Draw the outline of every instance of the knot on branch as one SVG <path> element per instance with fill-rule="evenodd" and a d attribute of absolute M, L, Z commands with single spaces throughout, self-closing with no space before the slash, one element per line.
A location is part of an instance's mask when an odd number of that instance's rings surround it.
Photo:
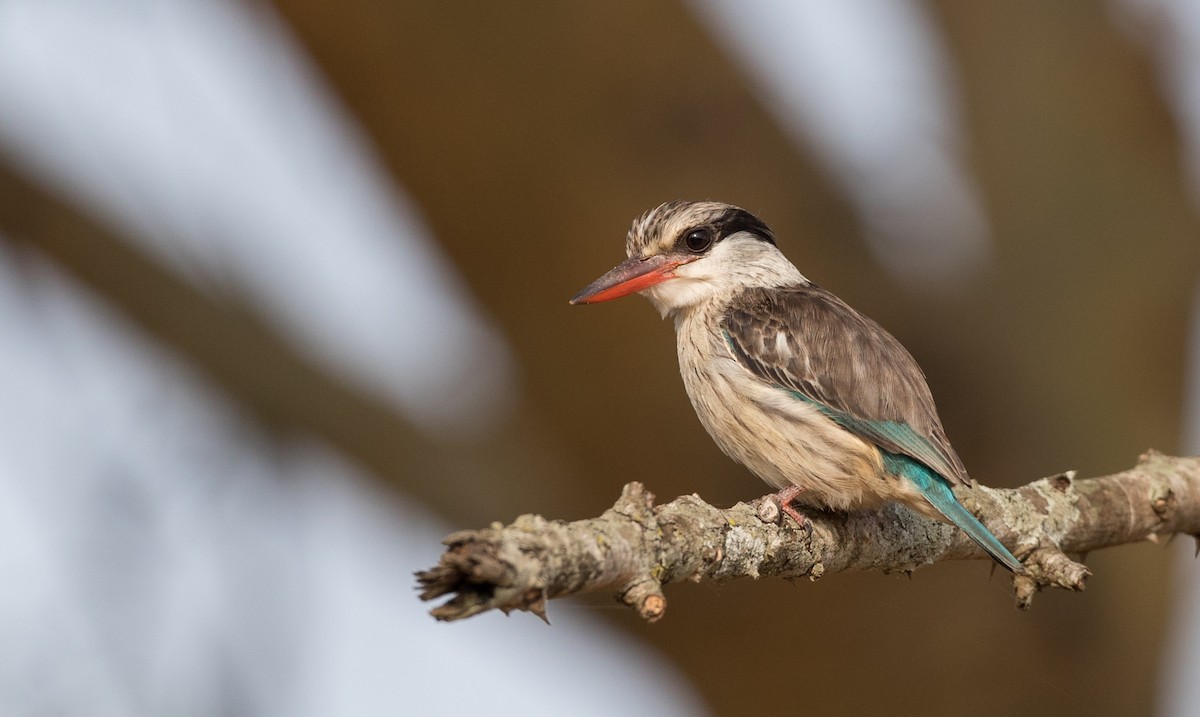
<path fill-rule="evenodd" d="M 662 617 L 666 609 L 666 598 L 662 591 L 660 581 L 651 577 L 644 577 L 634 581 L 623 591 L 619 593 L 619 597 L 623 603 L 635 609 L 641 617 L 649 622 L 654 622 Z"/>
<path fill-rule="evenodd" d="M 641 559 L 632 560 L 633 574 L 617 593 L 619 600 L 637 611 L 642 618 L 650 622 L 658 621 L 665 613 L 667 602 L 662 590 L 662 579 L 664 570 L 658 546 L 661 532 L 654 506 L 654 494 L 647 490 L 643 484 L 635 481 L 624 486 L 621 495 L 610 511 L 631 521 L 641 528 L 639 546 Z"/>
<path fill-rule="evenodd" d="M 625 485 L 622 489 L 621 495 L 609 510 L 625 517 L 648 529 L 656 529 L 656 518 L 654 510 L 654 494 L 647 490 L 642 482 L 634 481 Z"/>
<path fill-rule="evenodd" d="M 1014 576 L 1014 587 L 1018 609 L 1026 610 L 1030 607 L 1035 593 L 1045 586 L 1052 586 L 1078 592 L 1085 590 L 1087 578 L 1092 575 L 1088 567 L 1071 559 L 1054 543 L 1042 536 L 1036 547 L 1023 560 L 1027 574 Z"/>

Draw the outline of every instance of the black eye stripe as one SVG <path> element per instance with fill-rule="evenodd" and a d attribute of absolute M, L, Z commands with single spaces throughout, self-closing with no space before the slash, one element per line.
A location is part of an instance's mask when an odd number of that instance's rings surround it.
<path fill-rule="evenodd" d="M 754 215 L 747 211 L 739 208 L 731 208 L 713 222 L 713 226 L 718 230 L 719 240 L 740 232 L 748 232 L 773 245 L 775 241 L 772 232 L 767 225 Z"/>
<path fill-rule="evenodd" d="M 705 224 L 691 227 L 682 233 L 676 241 L 677 248 L 694 253 L 701 253 L 708 250 L 712 245 L 740 232 L 747 232 L 759 239 L 773 245 L 775 244 L 773 234 L 766 224 L 747 211 L 736 208 L 732 208 L 721 216 Z"/>

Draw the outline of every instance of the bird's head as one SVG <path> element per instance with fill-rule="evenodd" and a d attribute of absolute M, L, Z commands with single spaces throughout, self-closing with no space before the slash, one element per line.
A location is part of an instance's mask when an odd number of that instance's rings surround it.
<path fill-rule="evenodd" d="M 629 258 L 590 284 L 571 299 L 570 304 L 597 303 L 636 293 L 646 296 L 664 317 L 704 302 L 729 296 L 740 289 L 801 283 L 807 281 L 776 248 L 772 232 L 762 221 L 748 211 L 732 205 L 714 202 L 673 201 L 660 205 L 635 220 L 627 236 L 626 249 Z"/>

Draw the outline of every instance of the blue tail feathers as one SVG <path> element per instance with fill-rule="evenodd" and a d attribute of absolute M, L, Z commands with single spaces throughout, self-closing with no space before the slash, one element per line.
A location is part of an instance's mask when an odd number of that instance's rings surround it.
<path fill-rule="evenodd" d="M 926 466 L 910 457 L 883 452 L 885 468 L 888 472 L 910 480 L 917 487 L 933 507 L 951 522 L 962 530 L 1000 564 L 1017 574 L 1024 574 L 1025 570 L 1019 560 L 973 515 L 959 503 L 947 481 Z"/>

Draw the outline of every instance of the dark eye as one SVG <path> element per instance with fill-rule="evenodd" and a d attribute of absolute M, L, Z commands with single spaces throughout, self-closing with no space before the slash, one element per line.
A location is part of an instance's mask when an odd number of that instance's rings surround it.
<path fill-rule="evenodd" d="M 685 235 L 683 242 L 688 250 L 697 253 L 705 251 L 712 243 L 712 236 L 709 231 L 701 229 L 697 229 L 689 232 Z"/>

